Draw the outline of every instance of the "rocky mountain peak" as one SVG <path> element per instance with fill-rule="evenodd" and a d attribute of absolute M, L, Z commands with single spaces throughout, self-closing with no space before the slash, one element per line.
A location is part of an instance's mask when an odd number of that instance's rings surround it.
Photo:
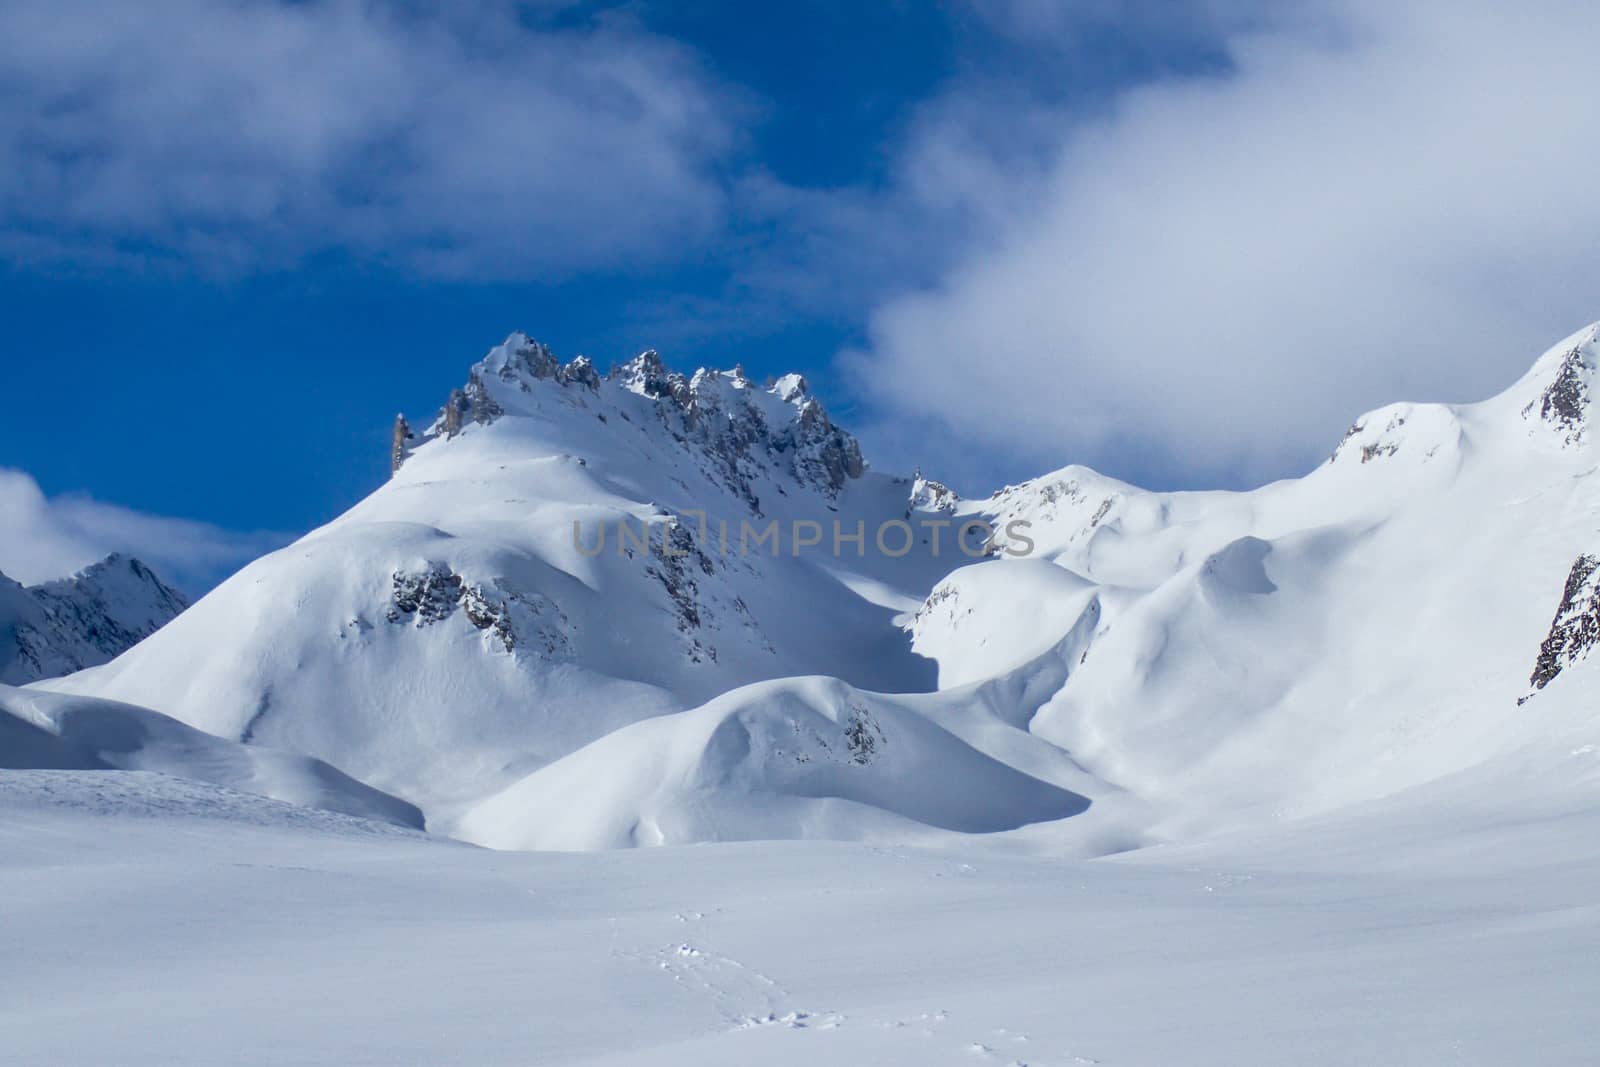
<path fill-rule="evenodd" d="M 653 349 L 644 351 L 632 359 L 614 368 L 607 376 L 607 380 L 619 382 L 623 387 L 647 397 L 658 398 L 670 396 L 682 403 L 688 386 L 688 380 L 681 374 L 667 370 L 657 352 Z"/>
<path fill-rule="evenodd" d="M 0 683 L 17 684 L 65 674 L 110 661 L 161 627 L 189 606 L 186 596 L 166 584 L 139 559 L 116 553 L 70 577 L 26 588 L 0 574 Z"/>
<path fill-rule="evenodd" d="M 489 424 L 507 414 L 539 417 L 536 389 L 579 386 L 596 395 L 592 403 L 615 406 L 623 402 L 607 388 L 656 402 L 654 410 L 676 442 L 697 447 L 711 463 L 719 479 L 736 488 L 755 509 L 759 507 L 749 483 L 759 468 L 776 468 L 832 497 L 866 469 L 857 441 L 833 422 L 800 374 L 785 374 L 763 389 L 749 379 L 740 365 L 729 372 L 703 366 L 689 376 L 669 368 L 656 350 L 646 350 L 600 377 L 588 357 L 579 356 L 563 366 L 546 346 L 517 331 L 471 368 L 466 385 L 452 391 L 423 438 L 454 437 L 473 424 Z M 411 432 L 401 417 L 391 444 L 391 460 L 396 470 L 410 452 L 401 434 Z"/>

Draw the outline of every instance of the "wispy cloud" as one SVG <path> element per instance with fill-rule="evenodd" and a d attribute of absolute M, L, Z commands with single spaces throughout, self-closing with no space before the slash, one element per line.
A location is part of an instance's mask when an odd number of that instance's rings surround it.
<path fill-rule="evenodd" d="M 192 594 L 202 593 L 242 564 L 286 542 L 289 536 L 268 532 L 234 532 L 201 522 L 146 514 L 77 494 L 47 497 L 31 476 L 21 471 L 0 467 L 0 572 L 27 585 L 68 575 L 114 552 L 124 552 L 150 563 L 164 579 Z"/>
<path fill-rule="evenodd" d="M 971 467 L 975 451 L 1012 470 L 1085 461 L 1137 476 L 1160 472 L 1170 481 L 1249 480 L 1294 473 L 1316 463 L 1355 414 L 1395 399 L 1480 399 L 1510 384 L 1546 344 L 1600 315 L 1600 199 L 1592 192 L 1600 142 L 1600 95 L 1593 91 L 1592 43 L 1600 34 L 1600 9 L 1583 4 L 1331 0 L 1293 5 L 1216 4 L 1204 28 L 1228 62 L 1200 77 L 1162 78 L 1120 94 L 1107 114 L 1087 122 L 1050 104 L 953 107 L 923 131 L 925 152 L 967 161 L 950 187 L 994 222 L 931 286 L 881 302 L 871 317 L 869 348 L 844 358 L 886 419 L 948 428 L 917 440 L 953 468 Z M 1010 125 L 1054 130 L 1046 165 L 1014 180 L 973 137 L 974 126 Z M 1010 4 L 1012 23 L 1071 52 L 1073 27 L 1036 5 Z"/>
<path fill-rule="evenodd" d="M 166 260 L 221 273 L 292 264 L 308 255 L 334 251 L 440 276 L 490 278 L 558 274 L 674 253 L 718 230 L 725 196 L 715 168 L 732 143 L 736 96 L 717 88 L 685 49 L 615 18 L 560 27 L 509 1 L 429 6 L 364 0 L 172 0 L 110 5 L 79 0 L 18 0 L 0 9 L 0 255 L 20 263 Z"/>

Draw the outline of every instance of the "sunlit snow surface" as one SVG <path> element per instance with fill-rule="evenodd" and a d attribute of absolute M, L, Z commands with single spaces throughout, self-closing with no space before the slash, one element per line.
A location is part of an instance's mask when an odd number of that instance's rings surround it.
<path fill-rule="evenodd" d="M 1367 809 L 1196 846 L 1159 848 L 1097 861 L 1051 858 L 1048 840 L 967 839 L 929 848 L 793 841 L 590 853 L 499 853 L 153 775 L 118 772 L 23 772 L 0 775 L 0 895 L 6 900 L 0 1017 L 7 1062 L 33 1064 L 788 1064 L 1273 1065 L 1594 1063 L 1593 1005 L 1600 990 L 1600 819 L 1593 753 L 1571 757 L 1568 778 L 1450 782 Z"/>

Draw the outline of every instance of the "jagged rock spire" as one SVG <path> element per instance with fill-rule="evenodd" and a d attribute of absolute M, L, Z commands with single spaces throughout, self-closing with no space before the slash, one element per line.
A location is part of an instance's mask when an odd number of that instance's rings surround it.
<path fill-rule="evenodd" d="M 415 436 L 403 414 L 396 414 L 392 432 L 391 445 L 391 474 L 398 471 L 409 454 L 410 448 L 408 443 Z"/>

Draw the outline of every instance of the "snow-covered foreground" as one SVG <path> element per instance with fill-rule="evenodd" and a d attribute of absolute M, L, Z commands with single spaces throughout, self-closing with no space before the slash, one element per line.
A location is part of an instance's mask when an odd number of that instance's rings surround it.
<path fill-rule="evenodd" d="M 1368 807 L 1196 846 L 1155 848 L 1094 861 L 1052 857 L 1048 827 L 917 848 L 795 841 L 571 854 L 490 852 L 401 829 L 142 772 L 21 771 L 0 775 L 1 1029 L 8 1064 L 1084 1064 L 1126 1065 L 1595 1063 L 1593 1006 L 1600 991 L 1600 853 L 1599 756 L 1580 748 L 1533 779 L 1454 777 Z"/>

